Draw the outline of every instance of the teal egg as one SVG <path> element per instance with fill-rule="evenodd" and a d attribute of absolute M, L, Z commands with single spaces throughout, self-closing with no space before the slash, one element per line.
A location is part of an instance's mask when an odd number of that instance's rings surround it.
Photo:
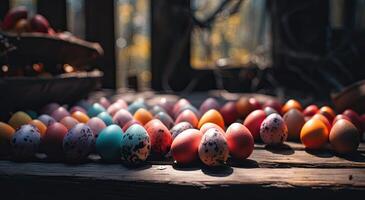
<path fill-rule="evenodd" d="M 111 116 L 112 115 L 110 115 L 106 112 L 102 112 L 98 114 L 97 117 L 103 120 L 106 125 L 108 126 L 113 124 L 113 120 Z"/>
<path fill-rule="evenodd" d="M 38 115 L 35 111 L 31 110 L 27 110 L 26 112 L 32 119 L 36 119 L 38 116 Z"/>
<path fill-rule="evenodd" d="M 87 113 L 90 118 L 94 117 L 101 113 L 106 111 L 105 108 L 98 103 L 95 103 L 90 106 L 87 112 Z"/>
<path fill-rule="evenodd" d="M 99 135 L 96 141 L 96 150 L 99 155 L 106 161 L 115 161 L 121 158 L 121 140 L 122 142 L 123 133 L 122 129 L 117 125 L 110 125 L 102 130 L 99 134 Z"/>
<path fill-rule="evenodd" d="M 131 126 L 127 129 L 127 130 L 123 137 L 121 145 L 121 154 L 123 159 L 129 164 L 139 164 L 144 161 L 146 160 L 150 153 L 151 149 L 151 145 L 149 136 L 147 132 L 142 125 L 135 124 Z"/>
<path fill-rule="evenodd" d="M 133 116 L 134 114 L 138 109 L 142 108 L 147 109 L 147 107 L 143 101 L 136 101 L 134 102 L 128 106 L 128 110 Z"/>

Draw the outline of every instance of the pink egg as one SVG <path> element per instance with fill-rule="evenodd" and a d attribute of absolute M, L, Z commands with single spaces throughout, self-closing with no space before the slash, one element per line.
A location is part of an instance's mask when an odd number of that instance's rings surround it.
<path fill-rule="evenodd" d="M 71 129 L 72 128 L 77 124 L 78 124 L 78 122 L 75 118 L 68 116 L 64 117 L 64 118 L 60 120 L 60 123 L 64 125 L 67 129 Z"/>
<path fill-rule="evenodd" d="M 73 112 L 79 111 L 85 114 L 87 114 L 87 111 L 83 108 L 80 106 L 74 106 L 70 109 L 70 113 L 75 113 Z"/>
<path fill-rule="evenodd" d="M 113 117 L 113 122 L 121 127 L 122 127 L 127 123 L 132 120 L 133 120 L 133 116 L 126 110 L 124 109 L 122 109 L 118 111 Z"/>
<path fill-rule="evenodd" d="M 157 105 L 161 107 L 171 116 L 173 116 L 173 112 L 174 102 L 170 100 L 169 100 L 166 98 L 161 98 L 157 104 Z"/>
<path fill-rule="evenodd" d="M 104 121 L 97 117 L 94 117 L 90 119 L 86 124 L 87 125 L 90 127 L 95 137 L 96 138 L 97 138 L 99 133 L 105 128 L 106 128 L 106 126 L 104 122 Z"/>
<path fill-rule="evenodd" d="M 115 104 L 110 105 L 107 110 L 108 113 L 112 116 L 114 116 L 118 111 L 122 109 L 127 109 L 125 108 L 121 105 L 117 103 L 113 103 Z"/>
<path fill-rule="evenodd" d="M 198 119 L 196 115 L 190 110 L 185 110 L 180 114 L 179 114 L 175 121 L 175 124 L 177 124 L 184 121 L 189 122 L 192 126 L 196 128 L 198 125 L 199 120 Z"/>
<path fill-rule="evenodd" d="M 121 99 L 118 99 L 118 100 L 114 102 L 114 104 L 118 104 L 121 108 L 126 109 L 128 108 L 128 105 L 125 100 Z"/>
<path fill-rule="evenodd" d="M 58 108 L 52 112 L 51 117 L 53 117 L 56 121 L 60 121 L 62 119 L 67 116 L 70 116 L 70 114 L 64 107 L 60 107 Z"/>
<path fill-rule="evenodd" d="M 110 101 L 106 98 L 105 97 L 101 97 L 99 100 L 99 104 L 101 105 L 106 109 L 111 105 Z"/>
<path fill-rule="evenodd" d="M 183 98 L 179 100 L 173 107 L 172 113 L 173 112 L 175 114 L 179 112 L 179 111 L 183 106 L 190 105 L 190 102 L 187 100 Z"/>

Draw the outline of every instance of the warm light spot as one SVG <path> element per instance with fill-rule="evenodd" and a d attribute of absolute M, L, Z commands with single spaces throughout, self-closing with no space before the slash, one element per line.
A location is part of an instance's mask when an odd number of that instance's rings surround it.
<path fill-rule="evenodd" d="M 74 67 L 72 67 L 72 66 L 68 64 L 64 64 L 63 67 L 65 72 L 68 73 L 73 72 L 74 71 Z"/>
<path fill-rule="evenodd" d="M 7 65 L 3 65 L 2 68 L 3 73 L 4 72 L 8 72 L 9 68 Z"/>
<path fill-rule="evenodd" d="M 41 72 L 43 69 L 43 64 L 41 63 L 35 63 L 37 64 L 33 64 L 32 68 L 37 72 Z"/>

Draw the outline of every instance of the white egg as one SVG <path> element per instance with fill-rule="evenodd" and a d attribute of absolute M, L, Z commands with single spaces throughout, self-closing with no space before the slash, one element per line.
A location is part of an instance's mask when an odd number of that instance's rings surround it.
<path fill-rule="evenodd" d="M 283 119 L 279 114 L 275 113 L 268 115 L 268 117 L 262 122 L 260 129 L 260 136 L 262 140 L 265 144 L 272 145 L 276 145 L 281 144 L 287 139 L 288 133 L 287 127 Z"/>
<path fill-rule="evenodd" d="M 94 148 L 95 146 L 95 141 L 93 133 L 90 127 L 82 123 L 80 123 L 71 128 L 65 136 L 63 140 L 63 149 L 65 154 L 65 158 L 71 161 L 79 161 L 86 158 Z"/>
<path fill-rule="evenodd" d="M 40 143 L 40 135 L 39 131 L 35 126 L 31 125 L 22 125 L 16 132 L 12 137 L 11 139 L 11 143 L 13 151 L 15 157 L 20 158 L 29 158 L 33 157 L 38 150 Z"/>
<path fill-rule="evenodd" d="M 207 130 L 203 136 L 199 146 L 198 152 L 200 158 L 203 163 L 209 166 L 215 166 L 224 165 L 228 157 L 229 153 L 227 142 L 225 138 L 220 132 L 218 129 L 212 128 L 208 130 Z"/>

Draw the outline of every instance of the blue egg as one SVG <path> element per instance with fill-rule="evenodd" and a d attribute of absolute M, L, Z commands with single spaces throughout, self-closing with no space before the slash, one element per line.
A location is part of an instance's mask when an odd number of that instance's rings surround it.
<path fill-rule="evenodd" d="M 126 130 L 126 132 L 123 136 L 121 146 L 121 154 L 123 159 L 129 164 L 138 164 L 146 160 L 150 153 L 151 149 L 151 145 L 149 136 L 147 132 L 142 125 L 134 124 Z"/>
<path fill-rule="evenodd" d="M 12 135 L 11 142 L 13 153 L 16 158 L 25 159 L 32 158 L 37 153 L 40 143 L 40 135 L 39 131 L 35 126 L 27 124 L 22 126 L 16 131 L 14 135 Z"/>
<path fill-rule="evenodd" d="M 75 105 L 75 106 L 79 106 L 85 109 L 86 110 L 88 110 L 91 106 L 90 102 L 89 102 L 85 100 L 82 100 L 78 101 Z"/>
<path fill-rule="evenodd" d="M 39 120 L 44 124 L 47 126 L 49 126 L 57 121 L 52 117 L 46 114 L 42 114 L 42 115 L 38 117 L 38 121 Z"/>
<path fill-rule="evenodd" d="M 88 110 L 87 113 L 90 118 L 94 117 L 101 113 L 106 111 L 105 108 L 98 103 L 94 103 Z"/>
<path fill-rule="evenodd" d="M 36 112 L 32 110 L 27 110 L 26 112 L 32 119 L 36 119 L 38 116 L 37 112 Z"/>
<path fill-rule="evenodd" d="M 147 107 L 144 102 L 140 100 L 141 101 L 136 101 L 129 105 L 128 108 L 128 110 L 133 116 L 134 114 L 138 109 L 142 108 L 147 109 Z"/>
<path fill-rule="evenodd" d="M 99 155 L 106 161 L 115 161 L 121 158 L 121 143 L 123 135 L 123 132 L 121 128 L 117 125 L 110 125 L 102 130 L 99 134 L 99 135 L 96 141 L 96 150 Z"/>
<path fill-rule="evenodd" d="M 113 124 L 113 120 L 111 116 L 106 112 L 102 112 L 98 114 L 97 117 L 103 120 L 106 125 L 108 126 Z"/>

